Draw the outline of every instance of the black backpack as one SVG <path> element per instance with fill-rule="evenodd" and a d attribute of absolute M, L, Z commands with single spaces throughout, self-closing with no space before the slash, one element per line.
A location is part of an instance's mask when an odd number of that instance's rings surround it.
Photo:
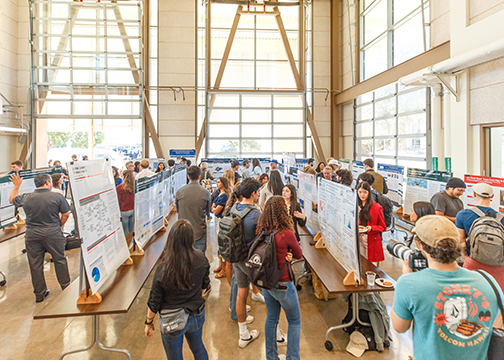
<path fill-rule="evenodd" d="M 229 214 L 221 219 L 219 227 L 218 239 L 219 251 L 222 258 L 226 261 L 232 263 L 240 262 L 246 259 L 249 251 L 244 239 L 243 226 L 243 218 L 255 207 L 250 205 L 240 211 L 237 210 L 237 203 L 232 208 Z"/>
<path fill-rule="evenodd" d="M 285 267 L 285 263 L 281 270 L 278 269 L 278 264 L 276 250 L 275 234 L 279 231 L 277 229 L 272 231 L 264 231 L 255 238 L 248 255 L 248 260 L 246 263 L 248 270 L 249 280 L 255 285 L 268 290 L 274 288 L 279 282 Z"/>
<path fill-rule="evenodd" d="M 392 221 L 393 205 L 390 199 L 384 195 L 381 194 L 377 192 L 377 191 L 373 189 L 372 191 L 374 200 L 375 201 L 382 206 L 384 215 L 384 219 L 387 227 L 388 228 L 392 225 Z"/>

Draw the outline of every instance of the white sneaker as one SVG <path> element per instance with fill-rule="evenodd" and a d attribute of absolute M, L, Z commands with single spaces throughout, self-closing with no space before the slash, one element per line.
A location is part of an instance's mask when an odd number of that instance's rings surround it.
<path fill-rule="evenodd" d="M 251 311 L 251 306 L 250 305 L 246 305 L 246 311 L 249 312 Z M 232 309 L 228 308 L 229 312 L 231 312 L 231 310 Z"/>
<path fill-rule="evenodd" d="M 245 347 L 259 336 L 259 332 L 256 330 L 252 330 L 248 333 L 250 333 L 250 338 L 248 339 L 242 339 L 240 338 L 238 343 L 240 348 L 245 348 Z"/>
<path fill-rule="evenodd" d="M 277 346 L 286 346 L 287 344 L 287 337 L 285 333 L 279 328 L 278 327 L 277 334 Z"/>
<path fill-rule="evenodd" d="M 254 301 L 265 303 L 264 297 L 262 293 L 260 292 L 259 292 L 255 294 L 254 293 L 251 295 L 251 299 Z"/>
<path fill-rule="evenodd" d="M 278 355 L 278 359 L 281 360 L 285 360 L 286 359 L 286 355 L 282 354 L 280 355 Z"/>
<path fill-rule="evenodd" d="M 246 324 L 250 324 L 254 321 L 254 317 L 252 315 L 248 315 L 246 319 Z M 231 320 L 231 321 L 236 322 L 236 321 Z"/>

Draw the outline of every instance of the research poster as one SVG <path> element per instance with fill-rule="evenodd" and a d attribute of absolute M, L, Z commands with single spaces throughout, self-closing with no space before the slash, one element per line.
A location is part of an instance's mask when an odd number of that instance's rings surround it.
<path fill-rule="evenodd" d="M 318 232 L 320 230 L 319 226 L 318 213 L 318 201 L 317 178 L 313 175 L 302 171 L 298 171 L 298 179 L 299 183 L 298 194 L 298 201 L 300 202 L 303 214 L 307 216 L 307 224 L 314 232 Z"/>
<path fill-rule="evenodd" d="M 348 159 L 340 158 L 339 160 L 341 164 L 342 164 L 341 169 L 350 170 L 350 160 Z"/>
<path fill-rule="evenodd" d="M 403 166 L 384 164 L 378 164 L 377 169 L 377 173 L 383 176 L 387 184 L 389 190 L 386 196 L 397 206 L 401 206 L 403 198 L 404 169 Z"/>
<path fill-rule="evenodd" d="M 352 163 L 352 175 L 353 179 L 352 188 L 355 188 L 357 183 L 357 179 L 359 175 L 365 171 L 364 165 L 362 161 L 357 161 L 355 159 Z"/>
<path fill-rule="evenodd" d="M 208 158 L 206 159 L 202 159 L 202 162 L 206 162 L 208 165 L 208 170 L 211 172 L 215 182 L 218 178 L 223 176 L 225 171 L 231 169 L 231 163 L 233 159 L 231 158 Z M 203 180 L 203 176 L 202 174 L 202 178 Z"/>
<path fill-rule="evenodd" d="M 407 172 L 406 189 L 404 199 L 403 213 L 409 215 L 413 204 L 417 201 L 424 201 L 429 202 L 433 195 L 445 189 L 446 187 L 446 182 L 453 176 L 451 172 L 446 172 L 422 169 L 408 168 Z"/>
<path fill-rule="evenodd" d="M 318 199 L 319 205 L 318 209 L 320 230 L 324 240 L 325 246 L 335 259 L 348 271 L 354 270 L 355 278 L 360 284 L 361 276 L 360 258 L 358 246 L 358 225 L 357 202 L 357 194 L 355 190 L 349 187 L 330 181 L 318 177 Z"/>
<path fill-rule="evenodd" d="M 167 217 L 172 209 L 175 201 L 175 198 L 173 192 L 173 181 L 172 171 L 170 168 L 170 170 L 163 172 L 164 177 L 163 182 L 163 199 L 164 213 L 164 217 Z"/>
<path fill-rule="evenodd" d="M 490 201 L 490 207 L 497 211 L 504 213 L 504 179 L 500 178 L 479 176 L 471 175 L 465 175 L 464 180 L 467 186 L 467 188 L 464 194 L 464 203 L 466 208 L 475 206 L 474 192 L 471 187 L 478 183 L 486 183 L 492 187 L 494 196 Z"/>
<path fill-rule="evenodd" d="M 9 199 L 14 186 L 9 177 L 13 173 L 11 172 L 0 177 L 0 228 L 2 228 L 13 224 L 17 222 L 15 205 L 10 204 Z M 46 174 L 51 175 L 55 173 L 62 173 L 62 167 L 55 167 L 53 168 L 45 168 L 29 170 L 23 170 L 19 172 L 19 176 L 24 179 L 17 194 L 20 195 L 33 192 L 36 188 L 34 181 L 35 177 L 40 174 Z"/>
<path fill-rule="evenodd" d="M 92 292 L 96 293 L 101 287 L 129 257 L 129 252 L 120 218 L 120 212 L 111 165 L 107 158 L 88 161 L 81 161 L 68 163 L 68 170 L 73 199 L 78 222 L 80 236 L 82 237 L 81 251 L 87 276 Z"/>

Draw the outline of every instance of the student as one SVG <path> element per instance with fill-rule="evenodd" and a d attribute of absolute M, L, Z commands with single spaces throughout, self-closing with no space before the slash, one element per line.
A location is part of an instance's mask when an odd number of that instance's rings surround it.
<path fill-rule="evenodd" d="M 260 177 L 259 180 L 262 185 L 259 191 L 261 192 L 266 186 L 267 185 L 269 181 L 269 177 L 267 173 L 263 173 Z"/>
<path fill-rule="evenodd" d="M 11 163 L 11 171 L 14 172 L 18 172 L 23 170 L 23 162 L 19 161 L 21 160 L 16 160 Z"/>
<path fill-rule="evenodd" d="M 221 177 L 216 180 L 217 191 L 215 196 L 214 196 L 211 210 L 214 215 L 215 221 L 214 227 L 215 233 L 215 238 L 218 239 L 218 236 L 220 220 L 222 219 L 225 207 L 231 194 L 228 181 L 226 177 Z M 221 261 L 220 267 L 222 268 L 220 272 L 214 277 L 221 278 L 226 276 L 224 261 L 221 257 L 220 261 Z"/>
<path fill-rule="evenodd" d="M 171 168 L 175 166 L 175 161 L 173 159 L 169 159 L 168 161 L 168 165 L 170 169 Z"/>
<path fill-rule="evenodd" d="M 294 226 L 294 230 L 297 241 L 299 244 L 300 240 L 298 230 L 298 226 L 303 227 L 306 225 L 307 216 L 302 213 L 301 207 L 297 199 L 297 193 L 296 189 L 294 185 L 289 184 L 289 185 L 284 186 L 282 193 L 283 198 L 284 198 L 287 205 L 288 212 L 292 219 Z"/>
<path fill-rule="evenodd" d="M 234 172 L 231 170 L 226 170 L 223 175 L 228 181 L 230 190 L 233 189 L 234 189 L 235 181 L 235 172 Z"/>
<path fill-rule="evenodd" d="M 158 173 L 163 171 L 164 169 L 165 171 L 165 166 L 164 162 L 160 162 L 157 167 L 155 171 L 155 173 Z"/>
<path fill-rule="evenodd" d="M 241 178 L 241 174 L 240 176 L 238 169 L 239 171 L 240 164 L 238 160 L 237 159 L 233 159 L 231 163 L 231 168 L 230 170 L 234 172 L 235 179 L 234 182 L 235 184 L 239 182 Z"/>
<path fill-rule="evenodd" d="M 373 175 L 375 180 L 374 183 L 373 188 L 380 193 L 385 194 L 389 193 L 388 192 L 388 187 L 386 182 L 382 175 L 379 174 L 374 171 L 374 163 L 373 159 L 369 158 L 363 161 L 364 166 L 366 173 L 372 174 Z"/>
<path fill-rule="evenodd" d="M 381 237 L 381 233 L 387 230 L 384 218 L 382 206 L 373 200 L 372 189 L 370 185 L 366 182 L 362 182 L 357 186 L 359 213 L 359 225 L 366 227 L 367 241 L 367 256 L 363 255 L 371 262 L 378 262 L 377 266 L 379 267 L 379 263 L 384 260 L 384 255 Z"/>
<path fill-rule="evenodd" d="M 250 172 L 249 174 L 248 169 L 250 166 L 250 161 L 246 159 L 245 158 L 242 162 L 242 167 L 240 168 L 239 173 L 243 181 L 246 178 L 250 177 Z"/>
<path fill-rule="evenodd" d="M 292 219 L 287 210 L 285 199 L 279 196 L 273 196 L 267 202 L 258 222 L 256 233 L 259 234 L 264 231 L 279 230 L 275 237 L 276 252 L 279 271 L 283 268 L 283 273 L 277 286 L 270 290 L 263 289 L 267 311 L 267 316 L 265 326 L 266 360 L 279 360 L 277 345 L 277 330 L 280 313 L 280 309 L 284 310 L 288 323 L 287 346 L 287 353 L 285 359 L 300 359 L 300 347 L 301 319 L 298 295 L 294 284 L 290 262 L 293 258 L 302 259 L 302 251 L 296 239 Z"/>
<path fill-rule="evenodd" d="M 333 171 L 333 173 L 337 173 L 335 172 L 340 169 L 342 165 L 341 164 L 338 160 L 333 159 L 328 162 L 328 167 L 332 167 L 331 168 Z"/>
<path fill-rule="evenodd" d="M 207 162 L 203 162 L 200 164 L 201 172 L 202 172 L 201 176 L 202 180 L 207 179 L 214 180 L 214 178 L 212 173 L 209 169 L 208 171 L 208 164 Z"/>
<path fill-rule="evenodd" d="M 444 216 L 454 223 L 455 223 L 457 213 L 463 209 L 463 202 L 459 199 L 464 193 L 466 188 L 466 184 L 460 178 L 452 177 L 446 184 L 446 188 L 432 196 L 430 201 L 434 207 L 437 215 Z"/>
<path fill-rule="evenodd" d="M 276 159 L 272 159 L 274 160 L 271 160 L 270 165 L 270 172 L 273 171 L 278 170 L 278 161 Z"/>
<path fill-rule="evenodd" d="M 319 174 L 322 172 L 325 166 L 325 163 L 323 162 L 319 162 L 319 163 L 315 169 L 316 173 Z"/>
<path fill-rule="evenodd" d="M 352 185 L 353 181 L 353 179 L 351 171 L 344 169 L 340 169 L 336 171 L 336 182 L 341 183 L 339 184 L 345 185 L 350 187 Z"/>
<path fill-rule="evenodd" d="M 64 195 L 64 192 L 61 187 L 64 181 L 63 174 L 59 173 L 56 173 L 51 175 L 52 181 L 52 186 L 53 184 L 51 191 L 59 194 Z"/>
<path fill-rule="evenodd" d="M 270 173 L 270 179 L 268 183 L 260 192 L 259 205 L 261 209 L 265 206 L 266 202 L 270 197 L 275 195 L 280 196 L 282 195 L 283 186 L 283 182 L 280 174 L 277 170 Z"/>
<path fill-rule="evenodd" d="M 327 180 L 334 181 L 335 181 L 335 179 L 332 168 L 328 166 L 326 168 L 325 166 L 322 172 L 323 178 Z"/>
<path fill-rule="evenodd" d="M 417 246 L 428 261 L 428 268 L 412 273 L 407 260 L 403 264 L 403 274 L 398 280 L 395 288 L 393 306 L 391 317 L 393 328 L 400 333 L 408 331 L 413 323 L 412 337 L 413 341 L 413 359 L 418 360 L 435 360 L 486 359 L 493 325 L 500 315 L 495 294 L 490 284 L 480 273 L 461 268 L 456 263 L 461 254 L 458 231 L 454 224 L 444 217 L 436 215 L 427 215 L 418 220 L 413 230 Z M 487 275 L 496 287 L 501 299 L 504 295 L 491 275 Z"/>
<path fill-rule="evenodd" d="M 412 206 L 410 213 L 410 221 L 414 223 L 419 219 L 427 215 L 434 215 L 435 213 L 434 207 L 429 202 L 421 201 L 416 201 Z M 406 240 L 406 244 L 409 248 L 410 247 L 414 239 L 414 235 L 408 239 Z"/>
<path fill-rule="evenodd" d="M 56 167 L 61 167 L 61 170 L 65 178 L 68 178 L 68 172 L 66 168 L 62 167 L 61 161 L 57 160 L 55 160 L 53 164 L 55 168 Z"/>
<path fill-rule="evenodd" d="M 210 289 L 209 271 L 210 265 L 204 254 L 193 247 L 194 241 L 194 235 L 189 221 L 182 219 L 176 222 L 170 231 L 163 253 L 161 261 L 155 272 L 149 297 L 144 333 L 148 337 L 153 337 L 155 315 L 165 309 L 175 310 L 183 308 L 189 317 L 183 330 L 169 334 L 161 334 L 162 339 L 167 358 L 176 360 L 183 359 L 183 343 L 185 338 L 195 359 L 208 360 L 208 354 L 202 340 L 203 325 L 205 321 L 205 301 L 202 295 Z"/>
<path fill-rule="evenodd" d="M 140 171 L 140 164 L 141 162 L 139 161 L 135 161 L 134 164 L 134 171 L 137 175 Z"/>
<path fill-rule="evenodd" d="M 148 160 L 142 160 L 140 164 L 140 166 L 142 170 L 137 174 L 136 178 L 137 180 L 145 177 L 149 177 L 156 174 L 149 169 L 149 165 L 150 165 Z"/>
<path fill-rule="evenodd" d="M 255 158 L 253 158 L 252 161 L 253 173 L 253 177 L 258 180 L 262 173 L 262 168 L 259 159 Z"/>
<path fill-rule="evenodd" d="M 83 161 L 88 161 L 89 159 L 90 158 L 86 155 L 83 155 L 82 160 Z"/>
<path fill-rule="evenodd" d="M 134 188 L 135 180 L 133 171 L 129 170 L 125 170 L 122 175 L 123 177 L 123 183 L 117 186 L 116 189 L 118 197 L 119 206 L 121 214 L 121 220 L 125 236 L 134 230 Z"/>
<path fill-rule="evenodd" d="M 78 161 L 78 159 L 77 154 L 76 156 L 75 154 L 71 156 L 72 161 L 75 161 L 73 162 Z"/>
<path fill-rule="evenodd" d="M 491 208 L 490 202 L 494 195 L 492 187 L 485 183 L 479 183 L 472 186 L 472 187 L 476 204 L 475 208 L 465 209 L 457 213 L 455 225 L 459 231 L 460 237 L 460 242 L 465 246 L 470 233 L 471 228 L 474 222 L 483 214 L 493 215 L 497 213 L 493 208 Z M 466 253 L 463 267 L 469 270 L 481 269 L 493 276 L 503 290 L 504 288 L 504 267 L 486 265 L 471 258 L 470 254 Z M 501 221 L 504 225 L 504 217 Z"/>
<path fill-rule="evenodd" d="M 118 168 L 114 166 L 112 166 L 112 171 L 114 179 L 115 185 L 116 187 L 123 183 L 123 181 L 120 176 Z"/>
<path fill-rule="evenodd" d="M 317 174 L 314 168 L 313 168 L 315 160 L 314 158 L 310 158 L 309 160 L 308 158 L 308 165 L 306 165 L 303 169 L 304 172 L 307 172 L 313 175 L 315 175 Z"/>

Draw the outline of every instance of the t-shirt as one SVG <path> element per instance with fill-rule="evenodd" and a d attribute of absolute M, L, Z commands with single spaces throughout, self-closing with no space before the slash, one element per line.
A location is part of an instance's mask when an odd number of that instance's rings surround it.
<path fill-rule="evenodd" d="M 261 212 L 255 205 L 237 204 L 236 208 L 239 212 L 243 210 L 248 206 L 252 206 L 255 208 L 249 212 L 243 219 L 243 226 L 244 238 L 246 245 L 250 248 L 256 236 L 256 228 Z"/>
<path fill-rule="evenodd" d="M 499 313 L 496 296 L 492 288 L 482 275 L 476 272 L 461 268 L 451 272 L 435 270 L 428 268 L 414 273 L 402 275 L 397 282 L 393 306 L 393 310 L 398 317 L 405 320 L 414 320 L 413 327 L 413 359 L 418 360 L 433 360 L 437 359 L 450 360 L 470 359 L 475 360 L 486 360 L 489 342 L 493 324 Z M 502 292 L 492 277 L 492 279 L 502 298 Z"/>
<path fill-rule="evenodd" d="M 125 192 L 123 184 L 120 185 L 116 187 L 116 188 L 120 210 L 121 212 L 129 211 L 134 209 L 134 193 Z"/>
<path fill-rule="evenodd" d="M 262 174 L 262 170 L 261 167 L 257 166 L 253 169 L 254 176 L 255 175 L 260 175 Z"/>
<path fill-rule="evenodd" d="M 243 181 L 246 178 L 250 177 L 250 175 L 247 169 L 248 168 L 242 167 L 239 169 L 239 173 Z"/>
<path fill-rule="evenodd" d="M 463 203 L 460 199 L 451 197 L 444 190 L 437 193 L 431 198 L 431 203 L 436 211 L 443 212 L 445 216 L 452 217 L 456 217 L 457 213 L 463 209 Z"/>
<path fill-rule="evenodd" d="M 457 214 L 456 219 L 455 226 L 460 229 L 464 229 L 468 237 L 472 224 L 480 217 L 475 212 L 470 209 L 464 209 Z M 485 213 L 489 212 L 493 214 L 497 212 L 490 207 L 476 206 Z M 504 225 L 504 217 L 502 221 Z"/>
<path fill-rule="evenodd" d="M 228 196 L 226 193 L 222 193 L 214 198 L 213 202 L 217 208 L 219 205 L 223 207 L 222 208 L 221 210 L 218 214 L 214 214 L 216 218 L 222 218 L 225 207 L 228 200 Z"/>
<path fill-rule="evenodd" d="M 45 238 L 49 235 L 61 234 L 61 226 L 60 215 L 70 211 L 70 207 L 64 196 L 48 189 L 35 189 L 34 193 L 29 193 L 17 196 L 13 198 L 13 204 L 17 207 L 23 207 L 26 217 L 26 239 L 31 240 L 41 238 Z"/>
<path fill-rule="evenodd" d="M 211 198 L 210 193 L 196 181 L 190 181 L 189 184 L 179 189 L 176 193 L 176 207 L 179 219 L 187 219 L 191 224 L 193 228 L 195 240 L 201 239 L 206 234 L 207 226 L 206 220 L 211 211 Z"/>

